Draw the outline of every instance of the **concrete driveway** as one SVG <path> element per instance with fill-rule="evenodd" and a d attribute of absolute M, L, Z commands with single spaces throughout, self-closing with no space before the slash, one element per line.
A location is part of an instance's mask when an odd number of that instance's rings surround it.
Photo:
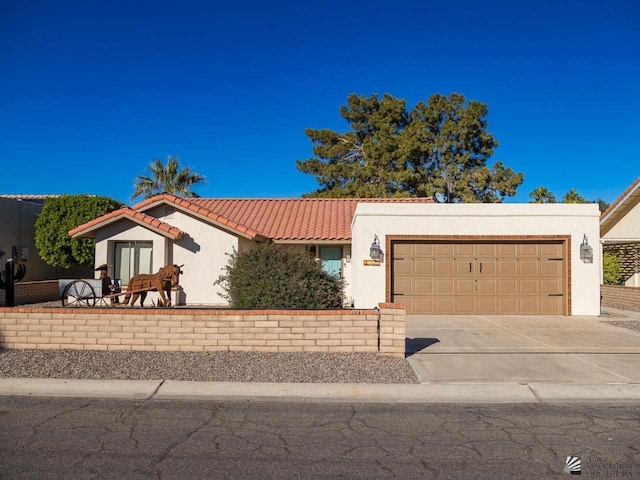
<path fill-rule="evenodd" d="M 544 317 L 522 316 L 407 316 L 406 342 L 408 359 L 423 383 L 452 382 L 510 382 L 548 382 L 588 384 L 599 383 L 640 383 L 640 332 L 607 324 L 603 321 L 626 321 L 640 320 L 640 315 L 631 313 L 624 317 L 568 317 L 556 316 Z"/>

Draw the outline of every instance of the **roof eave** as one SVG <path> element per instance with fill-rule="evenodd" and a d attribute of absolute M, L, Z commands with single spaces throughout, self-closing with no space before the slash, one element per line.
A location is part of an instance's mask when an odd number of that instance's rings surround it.
<path fill-rule="evenodd" d="M 146 223 L 141 220 L 129 215 L 124 214 L 115 216 L 81 231 L 71 234 L 75 229 L 68 232 L 72 238 L 96 238 L 96 231 L 110 225 L 124 220 L 128 220 L 146 229 L 173 240 L 181 240 L 184 236 L 184 232 L 179 232 L 175 234 Z"/>

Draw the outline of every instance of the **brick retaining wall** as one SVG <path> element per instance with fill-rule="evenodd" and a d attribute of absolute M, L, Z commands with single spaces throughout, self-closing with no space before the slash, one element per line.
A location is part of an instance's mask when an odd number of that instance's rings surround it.
<path fill-rule="evenodd" d="M 379 352 L 385 355 L 404 357 L 405 345 L 405 307 L 391 304 L 380 304 L 380 309 L 299 311 L 287 310 L 280 311 L 216 310 L 117 308 L 98 308 L 86 309 L 17 307 L 0 309 L 0 346 L 5 348 L 26 349 L 142 350 L 149 351 L 228 351 L 295 352 Z"/>
<path fill-rule="evenodd" d="M 606 306 L 628 310 L 640 311 L 640 287 L 615 286 L 613 285 L 601 285 L 602 306 Z"/>
<path fill-rule="evenodd" d="M 15 304 L 26 304 L 50 301 L 59 299 L 58 284 L 58 280 L 50 280 L 46 281 L 35 281 L 19 282 L 14 285 L 15 292 Z M 0 289 L 0 307 L 5 306 L 5 291 Z"/>

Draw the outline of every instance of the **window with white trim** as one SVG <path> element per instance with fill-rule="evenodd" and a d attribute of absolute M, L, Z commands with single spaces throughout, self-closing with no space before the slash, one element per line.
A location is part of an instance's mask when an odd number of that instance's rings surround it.
<path fill-rule="evenodd" d="M 120 279 L 123 285 L 128 285 L 130 278 L 135 275 L 143 273 L 148 274 L 153 273 L 153 266 L 152 262 L 153 250 L 153 242 L 141 241 L 132 241 L 128 242 L 115 242 L 115 259 L 114 274 L 116 279 Z"/>

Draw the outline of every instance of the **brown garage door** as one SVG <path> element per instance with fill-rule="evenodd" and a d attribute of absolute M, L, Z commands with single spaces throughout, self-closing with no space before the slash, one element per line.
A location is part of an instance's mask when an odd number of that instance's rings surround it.
<path fill-rule="evenodd" d="M 563 242 L 459 242 L 397 241 L 392 243 L 391 301 L 408 305 L 408 313 L 423 314 L 526 314 L 565 315 L 566 301 L 565 258 Z"/>

